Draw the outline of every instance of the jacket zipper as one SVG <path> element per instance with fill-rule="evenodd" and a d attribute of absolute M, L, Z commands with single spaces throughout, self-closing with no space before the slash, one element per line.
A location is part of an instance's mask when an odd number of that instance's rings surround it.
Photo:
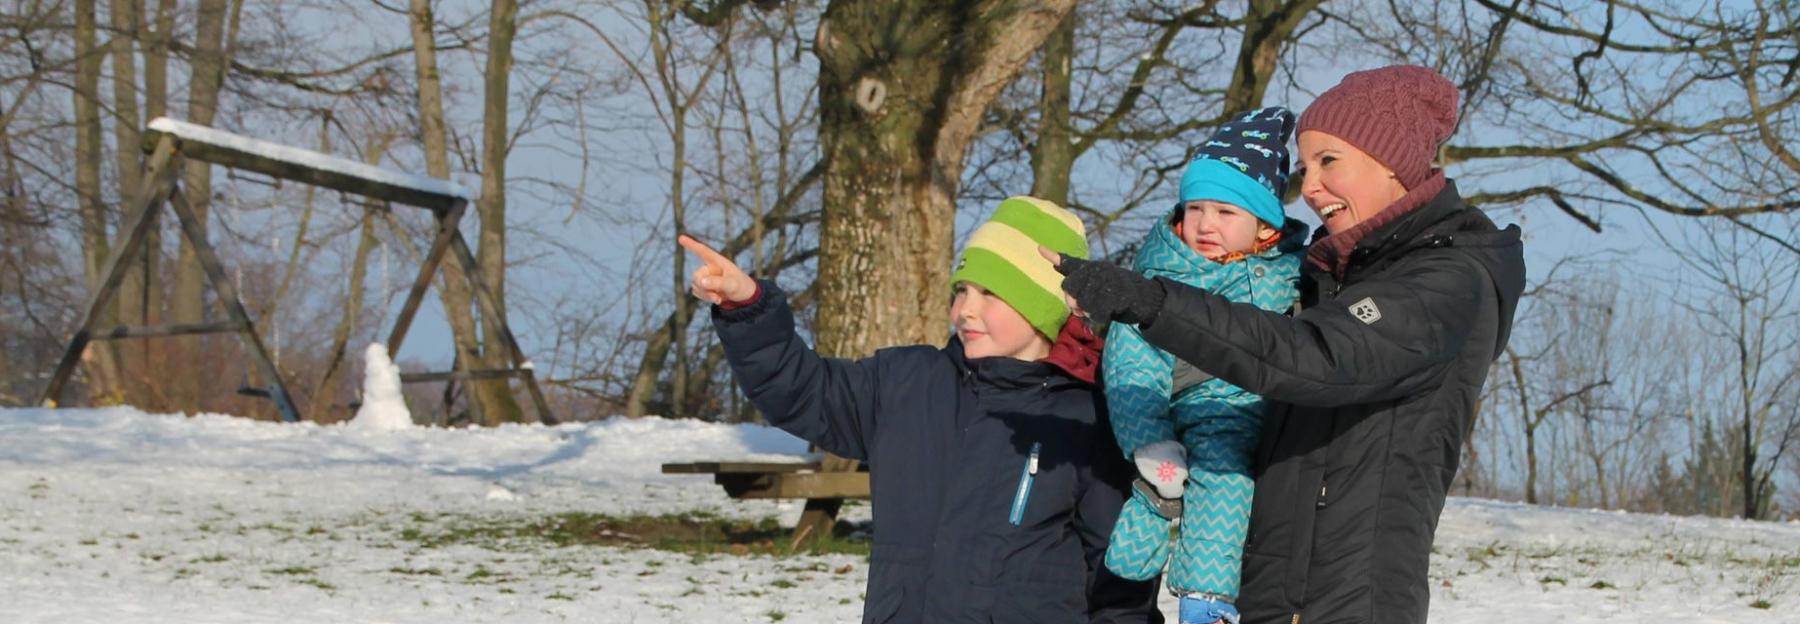
<path fill-rule="evenodd" d="M 1009 521 L 1013 526 L 1019 526 L 1022 522 L 1023 516 L 1035 475 L 1038 471 L 1041 443 L 1033 443 L 1029 456 L 1025 464 L 1013 501 Z"/>

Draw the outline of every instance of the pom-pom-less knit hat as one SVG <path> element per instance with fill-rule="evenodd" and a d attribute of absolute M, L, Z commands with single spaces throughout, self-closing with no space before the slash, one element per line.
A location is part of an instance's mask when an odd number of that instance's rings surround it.
<path fill-rule="evenodd" d="M 1295 126 L 1295 118 L 1287 108 L 1269 107 L 1241 115 L 1223 126 L 1201 145 L 1185 171 L 1180 186 L 1181 203 L 1202 200 L 1219 201 L 1243 208 L 1278 231 L 1285 223 L 1281 199 L 1285 193 L 1289 170 L 1289 155 L 1286 146 Z"/>
<path fill-rule="evenodd" d="M 1037 251 L 1040 245 L 1070 257 L 1086 259 L 1088 255 L 1084 224 L 1072 213 L 1049 201 L 1025 196 L 1014 196 L 1003 201 L 992 216 L 972 233 L 951 279 L 952 284 L 967 282 L 981 287 L 1007 303 L 1049 340 L 1055 342 L 1070 312 L 1062 291 L 1062 275 Z"/>
<path fill-rule="evenodd" d="M 1397 65 L 1348 74 L 1340 83 L 1319 96 L 1300 116 L 1296 132 L 1319 131 L 1342 139 L 1373 157 L 1394 172 L 1400 183 L 1408 189 L 1415 188 L 1429 177 L 1438 146 L 1449 138 L 1456 126 L 1459 95 L 1454 84 L 1434 70 L 1420 66 Z"/>

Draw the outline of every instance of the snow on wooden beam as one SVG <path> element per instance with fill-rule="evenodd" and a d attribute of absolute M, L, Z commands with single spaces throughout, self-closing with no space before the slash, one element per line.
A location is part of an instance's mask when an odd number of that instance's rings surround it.
<path fill-rule="evenodd" d="M 179 140 L 178 150 L 182 156 L 238 169 L 389 201 L 439 210 L 447 210 L 457 201 L 473 201 L 473 196 L 462 187 L 450 181 L 387 170 L 367 164 L 310 150 L 255 139 L 213 128 L 193 124 L 165 117 L 160 117 L 150 122 L 143 143 L 150 147 L 165 134 Z"/>

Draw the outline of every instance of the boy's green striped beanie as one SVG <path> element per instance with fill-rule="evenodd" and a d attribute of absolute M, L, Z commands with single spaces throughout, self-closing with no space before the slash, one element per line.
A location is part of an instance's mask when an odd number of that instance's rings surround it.
<path fill-rule="evenodd" d="M 1004 200 L 989 219 L 974 231 L 951 278 L 952 285 L 966 281 L 991 292 L 1016 310 L 1042 334 L 1054 342 L 1069 314 L 1061 286 L 1063 277 L 1038 251 L 1039 244 L 1068 256 L 1085 259 L 1088 255 L 1084 224 L 1075 215 L 1049 201 L 1025 196 L 1016 196 Z"/>

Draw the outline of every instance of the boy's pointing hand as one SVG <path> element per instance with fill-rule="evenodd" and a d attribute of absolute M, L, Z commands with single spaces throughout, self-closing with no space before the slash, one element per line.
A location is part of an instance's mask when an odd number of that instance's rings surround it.
<path fill-rule="evenodd" d="M 678 237 L 678 244 L 701 260 L 702 266 L 691 274 L 690 290 L 696 297 L 714 304 L 734 303 L 749 300 L 757 294 L 757 286 L 754 280 L 741 270 L 734 261 L 703 243 L 685 234 Z"/>

